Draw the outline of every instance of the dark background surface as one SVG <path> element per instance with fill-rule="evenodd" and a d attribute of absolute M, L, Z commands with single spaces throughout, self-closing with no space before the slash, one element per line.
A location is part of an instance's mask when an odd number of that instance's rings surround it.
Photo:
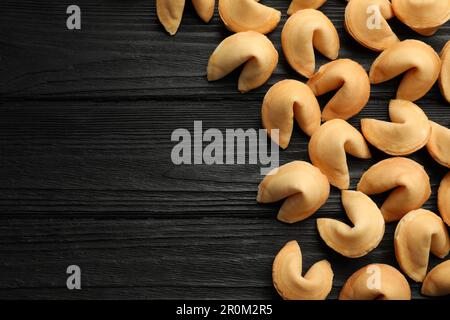
<path fill-rule="evenodd" d="M 379 247 L 364 258 L 350 260 L 340 256 L 322 243 L 315 228 L 315 217 L 332 217 L 345 220 L 338 190 L 333 188 L 327 204 L 311 219 L 292 225 L 285 225 L 275 219 L 279 205 L 258 205 L 255 200 L 258 183 L 261 179 L 258 166 L 243 165 L 225 166 L 174 166 L 171 161 L 171 132 L 177 128 L 193 129 L 193 120 L 202 120 L 204 128 L 260 128 L 260 110 L 262 99 L 269 86 L 287 77 L 305 81 L 290 69 L 281 53 L 280 35 L 290 0 L 262 2 L 283 11 L 282 23 L 270 36 L 280 53 L 280 63 L 268 84 L 243 96 L 237 90 L 238 72 L 216 83 L 206 82 L 206 68 L 209 56 L 220 41 L 229 34 L 216 14 L 210 24 L 203 24 L 188 1 L 181 28 L 174 38 L 166 34 L 156 17 L 155 0 L 78 0 L 74 2 L 50 0 L 1 0 L 0 8 L 0 298 L 279 298 L 271 283 L 271 267 L 274 256 L 287 241 L 297 239 L 302 247 L 305 270 L 320 259 L 329 259 L 336 275 L 330 298 L 336 298 L 346 278 L 359 268 L 371 262 L 384 262 L 396 266 L 393 247 L 394 224 L 388 225 L 385 236 Z M 335 24 L 341 39 L 340 57 L 349 57 L 359 62 L 368 70 L 376 54 L 357 44 L 343 29 L 345 1 L 329 0 L 322 10 Z M 360 117 L 374 117 L 387 120 L 387 102 L 395 96 L 398 80 L 372 87 L 371 100 L 365 109 L 349 122 L 359 128 Z M 418 103 L 430 118 L 446 126 L 450 125 L 450 110 L 436 86 Z M 431 178 L 433 193 L 425 207 L 436 211 L 436 192 L 438 183 L 447 170 L 434 162 L 424 149 L 411 156 L 424 165 Z M 450 36 L 448 24 L 431 38 L 420 37 L 393 19 L 392 26 L 401 39 L 414 38 L 425 40 L 439 52 Z M 290 147 L 280 155 L 281 163 L 297 160 L 308 160 L 307 137 L 296 127 Z M 350 158 L 351 188 L 355 188 L 358 179 L 367 168 L 386 156 L 372 149 L 375 156 L 369 161 Z M 82 13 L 82 31 L 68 31 L 66 27 L 66 7 L 71 4 L 80 5 Z M 66 290 L 66 267 L 73 263 L 82 268 L 82 291 Z M 412 284 L 414 298 L 421 298 L 418 284 Z M 433 266 L 440 261 L 433 257 L 430 262 Z M 318 65 L 327 62 L 320 55 Z"/>

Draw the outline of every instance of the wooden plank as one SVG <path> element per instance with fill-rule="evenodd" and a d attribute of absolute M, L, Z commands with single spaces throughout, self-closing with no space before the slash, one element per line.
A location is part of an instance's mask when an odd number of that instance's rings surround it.
<path fill-rule="evenodd" d="M 240 127 L 259 127 L 259 100 L 243 108 L 238 101 L 228 102 L 227 117 L 214 118 L 214 102 L 190 103 L 187 110 L 185 102 L 156 101 L 99 102 L 5 102 L 1 108 L 0 123 L 0 207 L 2 223 L 0 229 L 0 297 L 5 298 L 231 298 L 276 298 L 271 284 L 270 267 L 274 256 L 283 243 L 295 238 L 300 242 L 304 251 L 305 268 L 320 259 L 329 259 L 333 264 L 336 274 L 332 297 L 336 297 L 343 282 L 355 270 L 369 262 L 386 262 L 395 265 L 392 242 L 394 225 L 389 225 L 383 243 L 370 256 L 354 260 L 344 259 L 326 247 L 317 235 L 314 218 L 289 227 L 274 220 L 279 204 L 258 205 L 255 200 L 257 185 L 261 179 L 258 166 L 175 166 L 170 161 L 170 131 L 180 127 L 191 128 L 193 120 L 206 118 L 209 127 L 227 128 Z M 425 207 L 436 211 L 436 187 L 446 170 L 434 163 L 425 151 L 420 151 L 412 157 L 423 163 L 431 176 L 434 194 Z M 80 263 L 86 276 L 81 293 L 65 290 L 65 268 L 71 263 Z M 291 147 L 281 153 L 282 162 L 306 158 L 307 138 L 296 129 Z M 315 216 L 344 219 L 338 190 L 333 189 L 329 201 Z M 376 158 L 369 161 L 349 159 L 353 188 L 365 168 L 385 157 L 374 150 Z M 381 107 L 386 118 L 385 106 L 373 105 L 363 112 L 380 114 Z M 418 286 L 413 284 L 415 296 L 420 298 Z M 441 122 L 448 118 L 435 116 Z M 441 110 L 431 107 L 438 115 Z"/>
<path fill-rule="evenodd" d="M 9 0 L 0 2 L 0 52 L 2 58 L 0 62 L 0 94 L 5 97 L 26 98 L 86 98 L 95 97 L 112 99 L 131 97 L 189 98 L 244 99 L 260 95 L 266 91 L 269 85 L 287 77 L 305 80 L 296 75 L 287 64 L 282 53 L 280 37 L 282 27 L 287 18 L 286 12 L 290 1 L 268 0 L 263 3 L 283 11 L 283 18 L 277 29 L 269 35 L 280 53 L 280 62 L 273 76 L 267 85 L 245 95 L 239 94 L 236 89 L 238 72 L 223 80 L 212 83 L 206 82 L 206 67 L 210 55 L 221 40 L 230 34 L 220 21 L 217 12 L 210 24 L 203 24 L 193 11 L 192 6 L 188 5 L 179 33 L 174 38 L 167 35 L 159 24 L 156 16 L 155 1 L 137 0 L 127 2 L 104 0 L 94 1 L 84 0 L 76 1 L 82 11 L 82 30 L 73 32 L 66 29 L 66 4 L 58 1 Z M 345 2 L 336 0 L 327 2 L 322 9 L 334 23 L 340 35 L 342 46 L 340 57 L 349 57 L 359 62 L 368 70 L 377 54 L 357 44 L 344 30 L 343 21 Z M 420 37 L 396 21 L 392 21 L 393 27 L 401 39 L 414 37 L 425 41 L 440 51 L 448 37 L 449 25 L 444 26 L 434 37 Z M 380 95 L 388 93 L 393 98 L 392 86 L 376 86 L 375 92 L 379 91 Z M 318 66 L 327 60 L 318 55 Z"/>
<path fill-rule="evenodd" d="M 372 262 L 384 262 L 396 265 L 393 250 L 393 224 L 387 227 L 387 233 L 380 247 L 362 259 L 346 259 L 333 252 L 320 241 L 314 227 L 314 219 L 290 226 L 286 226 L 268 217 L 257 219 L 253 217 L 214 217 L 206 215 L 202 218 L 183 220 L 165 219 L 127 220 L 97 220 L 87 219 L 65 220 L 56 219 L 8 220 L 0 225 L 0 298 L 38 298 L 42 297 L 77 298 L 171 298 L 195 297 L 204 299 L 213 298 L 253 298 L 258 299 L 277 298 L 276 293 L 271 284 L 271 266 L 275 253 L 288 240 L 297 239 L 301 242 L 305 268 L 309 268 L 314 262 L 324 259 L 330 259 L 336 274 L 331 298 L 336 298 L 345 279 L 356 269 Z M 78 292 L 65 289 L 66 267 L 72 264 L 79 265 L 82 270 L 82 290 Z M 418 284 L 412 284 L 415 297 L 420 298 Z M 436 264 L 438 259 L 432 258 L 432 265 Z"/>
<path fill-rule="evenodd" d="M 192 129 L 194 120 L 202 120 L 205 128 L 261 128 L 260 109 L 263 96 L 270 85 L 284 78 L 304 79 L 294 74 L 281 54 L 280 35 L 290 0 L 263 2 L 283 11 L 283 19 L 276 31 L 269 35 L 280 52 L 280 63 L 268 84 L 244 96 L 236 91 L 238 72 L 218 82 L 208 83 L 205 78 L 207 60 L 217 44 L 228 34 L 216 14 L 211 24 L 203 24 L 188 4 L 181 29 L 175 38 L 168 36 L 157 21 L 154 1 L 86 0 L 76 1 L 82 10 L 83 23 L 81 32 L 70 32 L 65 29 L 66 4 L 55 0 L 2 0 L 0 6 L 0 298 L 278 298 L 271 284 L 271 265 L 275 254 L 285 242 L 296 238 L 303 247 L 305 269 L 320 259 L 330 259 L 335 272 L 335 280 L 331 298 L 336 298 L 345 279 L 358 268 L 370 262 L 383 262 L 396 265 L 393 250 L 393 225 L 389 225 L 381 245 L 366 257 L 353 260 L 343 258 L 326 247 L 317 235 L 314 218 L 291 226 L 276 222 L 275 216 L 280 204 L 258 205 L 255 201 L 257 186 L 261 179 L 258 166 L 243 165 L 223 166 L 175 166 L 170 159 L 172 131 L 178 128 Z M 342 47 L 341 56 L 357 60 L 368 70 L 376 54 L 363 48 L 347 35 L 343 27 L 344 1 L 329 0 L 323 10 L 334 22 L 341 36 Z M 372 117 L 387 120 L 387 103 L 395 96 L 398 79 L 372 88 L 371 100 L 366 108 L 350 122 L 358 128 L 360 117 Z M 430 118 L 446 126 L 450 124 L 448 106 L 435 86 L 419 103 Z M 422 150 L 411 156 L 424 165 L 431 178 L 433 195 L 424 207 L 436 211 L 436 191 L 440 178 L 448 171 L 433 161 L 426 151 Z M 296 159 L 307 160 L 307 137 L 296 128 L 290 147 L 280 154 L 282 164 Z M 424 40 L 438 51 L 449 38 L 448 23 L 432 38 L 420 37 L 393 20 L 393 27 L 402 39 L 415 38 Z M 83 271 L 83 288 L 79 293 L 65 289 L 66 266 L 79 263 Z M 387 156 L 373 149 L 374 159 L 366 162 L 349 157 L 352 189 L 367 167 Z M 344 219 L 338 190 L 333 189 L 329 201 L 315 216 Z M 412 284 L 414 297 L 421 298 L 417 284 Z M 318 55 L 318 65 L 327 61 Z M 432 266 L 438 262 L 433 256 Z"/>
<path fill-rule="evenodd" d="M 108 215 L 112 213 L 129 217 L 170 214 L 178 217 L 193 216 L 197 217 L 204 214 L 225 215 L 251 214 L 255 216 L 266 215 L 272 216 L 278 205 L 258 206 L 255 201 L 257 187 L 262 178 L 259 171 L 260 165 L 173 165 L 171 158 L 171 149 L 176 143 L 170 141 L 171 132 L 179 127 L 193 130 L 193 120 L 204 120 L 204 129 L 211 128 L 260 128 L 260 100 L 243 107 L 237 100 L 217 105 L 210 101 L 201 103 L 169 102 L 156 100 L 115 103 L 103 102 L 7 102 L 0 109 L 0 148 L 2 155 L 0 159 L 0 207 L 6 215 L 59 215 L 65 213 L 70 216 Z M 290 147 L 279 154 L 281 163 L 297 160 L 308 160 L 307 147 L 308 137 L 296 129 Z M 429 172 L 434 192 L 447 169 L 436 164 L 426 151 L 422 150 L 411 157 L 423 164 Z M 350 158 L 351 183 L 353 189 L 363 172 L 371 165 L 387 156 L 373 149 L 374 158 L 367 161 Z M 322 211 L 332 213 L 340 208 L 339 191 L 333 189 L 330 199 Z M 447 125 L 450 121 L 449 117 L 441 114 L 440 107 L 431 106 L 426 111 L 437 121 Z M 362 114 L 383 114 L 386 120 L 386 106 L 369 105 Z M 436 191 L 426 205 L 433 210 L 436 206 Z M 226 110 L 226 117 L 217 115 L 217 110 Z M 358 119 L 351 121 L 358 127 Z"/>

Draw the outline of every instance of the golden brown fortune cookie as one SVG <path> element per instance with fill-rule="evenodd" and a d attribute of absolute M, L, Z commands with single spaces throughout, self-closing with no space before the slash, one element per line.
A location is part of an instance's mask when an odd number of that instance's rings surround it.
<path fill-rule="evenodd" d="M 441 68 L 441 61 L 438 55 L 433 48 L 423 42 L 416 40 L 405 40 L 391 46 L 384 51 L 376 58 L 371 67 L 369 75 L 372 84 L 378 84 L 392 79 L 402 74 L 404 74 L 397 91 L 397 99 L 416 101 L 425 95 L 432 87 L 437 80 L 439 76 Z"/>
<path fill-rule="evenodd" d="M 301 221 L 307 218 L 316 212 L 328 199 L 330 187 L 326 176 L 321 173 L 319 169 L 306 162 L 300 161 L 294 161 L 273 170 L 265 177 L 258 187 L 257 202 L 262 203 L 272 203 L 285 199 L 278 213 L 277 219 L 286 223 L 292 223 Z"/>
<path fill-rule="evenodd" d="M 228 37 L 220 43 L 211 56 L 208 63 L 207 76 L 209 81 L 213 81 L 218 80 L 224 77 L 243 64 L 244 66 L 239 77 L 238 90 L 244 93 L 263 85 L 270 77 L 275 69 L 278 62 L 278 53 L 270 40 L 265 36 L 259 33 L 252 31 L 247 31 L 234 34 Z"/>
<path fill-rule="evenodd" d="M 357 190 L 369 195 L 380 194 L 392 190 L 380 208 L 386 222 L 391 222 L 400 220 L 403 216 L 412 210 L 420 208 L 428 199 L 431 194 L 431 190 L 429 178 L 423 167 L 419 164 L 411 159 L 400 157 L 396 157 L 383 160 L 372 166 L 363 174 L 357 186 Z"/>
<path fill-rule="evenodd" d="M 427 144 L 427 149 L 432 157 L 440 164 L 449 168 L 450 168 L 450 129 L 430 120 L 431 130 L 431 134 Z"/>
<path fill-rule="evenodd" d="M 370 96 L 370 82 L 367 73 L 361 65 L 354 61 L 349 59 L 339 59 L 328 63 L 320 67 L 317 73 L 312 76 L 307 83 L 311 88 L 315 95 L 319 96 L 334 90 L 336 90 L 335 94 L 327 103 L 322 112 L 322 120 L 327 121 L 333 119 L 341 119 L 346 120 L 359 113 L 366 105 Z"/>
<path fill-rule="evenodd" d="M 392 6 L 397 18 L 412 29 L 422 35 L 429 36 L 433 35 L 441 26 L 447 22 L 450 17 L 450 0 L 392 0 Z"/>
<path fill-rule="evenodd" d="M 167 32 L 171 35 L 175 35 L 180 25 L 185 5 L 185 0 L 156 0 L 157 14 L 160 21 L 163 25 Z M 214 13 L 215 0 L 191 0 L 197 13 L 202 19 L 205 22 L 209 22 L 211 19 Z"/>
<path fill-rule="evenodd" d="M 431 270 L 427 275 L 424 280 L 421 291 L 422 294 L 428 296 L 441 296 L 450 295 L 450 260 L 441 263 Z"/>
<path fill-rule="evenodd" d="M 300 74 L 308 78 L 314 75 L 315 67 L 315 54 L 314 49 L 316 49 L 326 57 L 331 60 L 335 60 L 338 56 L 340 46 L 338 33 L 332 23 L 322 12 L 312 9 L 299 10 L 288 19 L 282 31 L 282 45 L 283 51 L 290 66 Z"/>
<path fill-rule="evenodd" d="M 439 80 L 439 86 L 442 94 L 446 100 L 450 103 L 450 39 L 446 44 L 442 50 L 440 55 L 442 64 Z"/>
<path fill-rule="evenodd" d="M 254 31 L 264 34 L 268 33 L 275 29 L 279 22 L 281 17 L 281 12 L 258 2 L 260 0 L 219 0 L 219 14 L 226 27 L 233 32 Z"/>
<path fill-rule="evenodd" d="M 302 255 L 300 247 L 296 241 L 289 241 L 277 254 L 273 263 L 272 272 L 272 277 L 274 286 L 282 298 L 286 300 L 325 300 L 331 291 L 333 279 L 333 272 L 330 263 L 325 260 L 319 261 L 312 266 L 304 276 L 302 274 Z"/>
<path fill-rule="evenodd" d="M 342 300 L 411 300 L 411 290 L 408 281 L 396 268 L 386 264 L 370 264 L 360 269 L 350 276 L 344 285 L 340 293 L 339 299 Z"/>
<path fill-rule="evenodd" d="M 402 270 L 412 279 L 417 282 L 423 282 L 427 273 L 429 256 L 430 252 L 440 258 L 447 256 L 450 250 L 450 242 L 447 228 L 439 216 L 428 210 L 418 209 L 410 212 L 401 219 L 396 228 L 394 237 L 395 251 L 397 260 Z"/>
<path fill-rule="evenodd" d="M 439 212 L 444 222 L 449 226 L 450 226 L 450 173 L 447 173 L 444 177 L 440 183 L 440 185 L 438 191 L 438 206 Z"/>
<path fill-rule="evenodd" d="M 350 184 L 350 178 L 347 163 L 347 158 L 346 153 L 362 159 L 369 159 L 371 156 L 369 149 L 361 133 L 344 120 L 334 119 L 323 124 L 312 136 L 308 146 L 309 155 L 312 163 L 322 171 L 328 178 L 330 184 L 340 189 L 348 189 Z"/>
<path fill-rule="evenodd" d="M 375 51 L 382 51 L 400 41 L 389 25 L 387 21 L 388 20 L 394 17 L 394 15 L 391 4 L 388 0 L 360 0 L 356 1 L 351 1 L 347 4 L 345 12 L 345 27 L 348 33 L 357 41 L 364 46 Z"/>
<path fill-rule="evenodd" d="M 264 98 L 262 108 L 262 120 L 263 126 L 267 131 L 270 136 L 272 129 L 279 129 L 279 146 L 284 149 L 288 146 L 292 133 L 294 125 L 294 119 L 305 133 L 310 136 L 321 126 L 321 111 L 317 100 L 311 89 L 303 83 L 295 80 L 284 80 L 277 83 L 269 89 Z"/>
<path fill-rule="evenodd" d="M 392 122 L 388 122 L 375 119 L 361 119 L 361 127 L 363 134 L 367 141 L 382 151 L 390 155 L 408 155 L 420 149 L 427 144 L 431 133 L 431 127 L 428 118 L 421 108 L 411 102 L 404 100 L 391 100 L 389 107 L 389 114 Z"/>
<path fill-rule="evenodd" d="M 345 223 L 334 219 L 324 218 L 317 219 L 317 227 L 321 237 L 329 247 L 346 257 L 353 258 L 361 257 L 367 254 L 377 247 L 382 239 L 385 231 L 385 223 L 382 215 L 376 204 L 367 196 L 360 192 L 356 191 L 342 190 L 342 203 L 347 215 L 354 226 L 350 226 Z"/>

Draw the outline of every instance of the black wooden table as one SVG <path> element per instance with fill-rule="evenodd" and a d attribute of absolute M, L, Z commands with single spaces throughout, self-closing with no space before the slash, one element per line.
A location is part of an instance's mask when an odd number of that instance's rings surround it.
<path fill-rule="evenodd" d="M 223 80 L 213 83 L 206 82 L 206 68 L 209 56 L 220 41 L 229 35 L 216 13 L 210 24 L 203 24 L 188 3 L 180 30 L 175 37 L 168 36 L 157 21 L 154 0 L 62 0 L 1 0 L 0 8 L 0 298 L 278 298 L 271 281 L 271 267 L 274 256 L 287 241 L 297 239 L 302 247 L 305 270 L 320 259 L 329 259 L 336 275 L 330 298 L 336 298 L 346 278 L 360 267 L 372 262 L 383 262 L 397 266 L 393 249 L 393 232 L 396 225 L 388 225 L 385 236 L 379 247 L 364 258 L 350 260 L 337 254 L 323 244 L 315 228 L 315 217 L 331 217 L 345 219 L 338 190 L 333 188 L 327 204 L 311 219 L 292 225 L 285 225 L 275 219 L 279 205 L 258 205 L 255 200 L 260 174 L 257 165 L 175 166 L 171 160 L 171 132 L 178 128 L 193 129 L 193 120 L 202 120 L 204 128 L 261 128 L 260 110 L 262 99 L 269 86 L 286 77 L 305 81 L 288 66 L 281 52 L 280 35 L 290 0 L 262 2 L 283 11 L 282 23 L 270 36 L 280 53 L 280 62 L 273 76 L 265 86 L 246 94 L 237 92 L 237 72 Z M 340 57 L 352 58 L 368 69 L 377 54 L 360 46 L 345 31 L 343 25 L 345 1 L 329 0 L 322 10 L 335 24 L 341 39 Z M 372 87 L 371 100 L 365 109 L 349 122 L 358 128 L 361 116 L 387 120 L 388 101 L 395 96 L 398 79 Z M 418 103 L 431 119 L 445 125 L 450 125 L 450 110 L 436 86 Z M 424 165 L 431 178 L 433 194 L 425 207 L 436 211 L 436 187 L 447 170 L 434 162 L 426 151 L 422 150 L 411 156 Z M 391 24 L 401 39 L 416 38 L 425 41 L 439 51 L 450 37 L 448 24 L 431 38 L 420 37 L 394 20 Z M 308 160 L 307 148 L 308 138 L 295 128 L 292 143 L 280 156 L 281 163 L 297 160 Z M 350 158 L 351 188 L 355 188 L 358 179 L 367 168 L 387 156 L 373 149 L 374 159 L 367 161 Z M 72 4 L 79 5 L 82 13 L 82 30 L 70 31 L 66 29 L 66 7 Z M 66 289 L 66 268 L 72 264 L 80 266 L 82 290 Z M 421 298 L 418 284 L 412 284 L 414 298 Z M 439 259 L 431 258 L 431 265 L 436 265 Z M 318 65 L 327 62 L 320 55 Z"/>

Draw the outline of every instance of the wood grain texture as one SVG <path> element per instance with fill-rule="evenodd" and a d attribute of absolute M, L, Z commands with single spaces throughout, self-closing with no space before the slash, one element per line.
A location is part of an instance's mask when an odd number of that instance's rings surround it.
<path fill-rule="evenodd" d="M 189 3 L 180 30 L 175 37 L 168 36 L 157 21 L 154 0 L 77 0 L 82 12 L 82 30 L 70 32 L 65 28 L 66 8 L 71 2 L 51 0 L 2 0 L 0 8 L 0 298 L 138 298 L 263 299 L 278 298 L 271 282 L 271 264 L 276 253 L 288 240 L 297 239 L 301 245 L 306 269 L 319 259 L 328 259 L 332 264 L 336 277 L 330 298 L 336 298 L 345 279 L 360 267 L 371 262 L 385 262 L 396 266 L 393 249 L 393 232 L 396 225 L 389 225 L 381 245 L 366 257 L 352 260 L 341 257 L 325 246 L 318 236 L 315 226 L 315 217 L 345 218 L 337 189 L 333 189 L 326 205 L 312 219 L 289 226 L 275 220 L 279 204 L 259 205 L 255 201 L 257 186 L 262 178 L 257 165 L 179 166 L 172 164 L 170 134 L 177 128 L 192 129 L 194 120 L 202 120 L 204 128 L 261 128 L 260 110 L 262 98 L 270 85 L 284 78 L 304 80 L 292 71 L 281 54 L 280 35 L 290 0 L 263 2 L 283 11 L 282 23 L 269 37 L 280 51 L 280 62 L 273 76 L 265 86 L 244 95 L 237 92 L 237 72 L 215 83 L 206 82 L 206 67 L 209 56 L 220 41 L 229 34 L 216 14 L 210 24 L 202 24 Z M 344 1 L 329 0 L 322 10 L 335 23 L 341 38 L 342 48 L 340 56 L 357 60 L 368 70 L 376 54 L 360 46 L 343 30 Z M 360 117 L 374 117 L 387 121 L 387 104 L 395 95 L 398 79 L 373 87 L 369 104 L 351 123 L 359 128 Z M 450 111 L 436 86 L 418 103 L 430 118 L 446 126 L 450 126 Z M 433 195 L 424 207 L 436 211 L 436 193 L 439 182 L 447 170 L 434 162 L 424 149 L 410 156 L 424 165 L 431 178 Z M 449 25 L 444 26 L 433 38 L 420 37 L 394 20 L 393 27 L 401 39 L 414 38 L 424 40 L 439 51 L 449 38 Z M 308 160 L 306 136 L 296 129 L 290 147 L 280 155 L 281 163 L 297 160 Z M 350 158 L 351 188 L 355 187 L 360 176 L 368 167 L 386 156 L 373 149 L 374 159 L 367 161 Z M 76 292 L 65 289 L 66 266 L 78 263 L 82 269 L 82 290 Z M 412 283 L 414 298 L 421 298 L 418 285 Z M 319 55 L 318 65 L 327 61 Z M 440 261 L 432 257 L 432 266 Z"/>

